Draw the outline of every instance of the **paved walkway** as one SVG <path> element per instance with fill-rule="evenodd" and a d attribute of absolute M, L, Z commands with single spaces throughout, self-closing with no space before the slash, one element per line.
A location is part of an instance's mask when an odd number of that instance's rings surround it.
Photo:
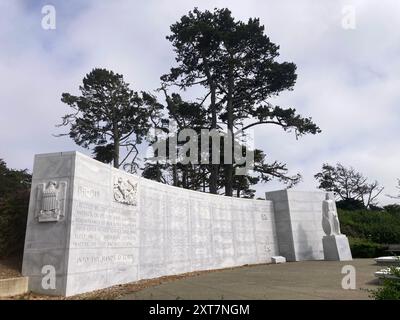
<path fill-rule="evenodd" d="M 350 262 L 306 261 L 274 265 L 257 265 L 204 273 L 199 275 L 165 283 L 126 295 L 122 299 L 213 299 L 369 299 L 369 293 L 365 289 L 377 289 L 377 282 L 373 274 L 379 268 L 372 259 L 356 259 Z M 341 272 L 344 265 L 353 265 L 356 270 L 356 290 L 346 290 L 342 289 L 341 283 L 344 276 Z"/>

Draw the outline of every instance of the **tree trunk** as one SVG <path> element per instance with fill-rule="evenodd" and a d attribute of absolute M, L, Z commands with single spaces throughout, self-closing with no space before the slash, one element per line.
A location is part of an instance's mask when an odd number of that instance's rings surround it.
<path fill-rule="evenodd" d="M 183 166 L 182 171 L 182 186 L 183 188 L 187 189 L 187 166 Z"/>
<path fill-rule="evenodd" d="M 215 164 L 211 163 L 210 177 L 209 186 L 210 193 L 215 194 L 217 194 L 217 188 L 218 190 L 217 184 L 218 182 L 219 164 Z M 215 104 L 216 99 L 215 88 L 213 84 L 211 87 L 211 104 L 210 106 L 212 115 L 211 124 L 211 129 L 217 129 L 217 114 Z"/>
<path fill-rule="evenodd" d="M 202 172 L 203 176 L 202 181 L 202 191 L 205 192 L 206 190 L 206 180 L 205 169 L 203 168 Z"/>
<path fill-rule="evenodd" d="M 172 164 L 173 180 L 173 186 L 177 186 L 177 171 L 176 164 Z"/>
<path fill-rule="evenodd" d="M 205 69 L 205 71 L 210 89 L 211 94 L 210 95 L 210 101 L 211 121 L 211 129 L 217 129 L 217 122 L 216 99 L 216 89 L 206 57 L 203 54 L 203 58 Z M 219 164 L 215 164 L 211 163 L 210 170 L 209 188 L 209 192 L 213 194 L 217 194 L 218 189 L 217 184 L 218 182 Z"/>
<path fill-rule="evenodd" d="M 230 145 L 228 146 L 232 148 L 232 155 L 231 164 L 224 163 L 225 169 L 225 196 L 233 196 L 233 157 L 234 153 L 233 144 L 234 140 L 233 133 L 233 121 L 234 123 L 233 114 L 233 91 L 234 87 L 233 70 L 230 66 L 228 81 L 227 104 L 227 126 L 228 134 L 231 133 L 230 137 L 231 137 Z M 226 158 L 225 161 L 226 163 Z"/>
<path fill-rule="evenodd" d="M 120 143 L 120 139 L 117 126 L 114 122 L 113 138 L 114 140 L 114 145 L 113 160 L 113 164 L 115 168 L 119 168 L 120 164 L 119 163 L 119 155 Z"/>

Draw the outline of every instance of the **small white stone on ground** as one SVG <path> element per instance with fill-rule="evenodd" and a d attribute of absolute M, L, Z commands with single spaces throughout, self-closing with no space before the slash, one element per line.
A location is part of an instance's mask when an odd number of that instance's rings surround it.
<path fill-rule="evenodd" d="M 399 264 L 400 266 L 400 258 L 395 256 L 383 256 L 385 257 L 381 257 L 375 258 L 376 263 L 380 265 L 392 265 Z"/>
<path fill-rule="evenodd" d="M 282 256 L 272 256 L 271 258 L 271 262 L 274 264 L 284 263 L 286 262 L 286 258 Z"/>

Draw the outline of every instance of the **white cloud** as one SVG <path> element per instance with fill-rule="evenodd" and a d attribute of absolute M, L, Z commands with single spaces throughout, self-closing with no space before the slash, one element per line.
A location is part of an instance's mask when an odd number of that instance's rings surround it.
<path fill-rule="evenodd" d="M 60 101 L 61 92 L 76 92 L 83 76 L 94 67 L 106 67 L 122 73 L 135 90 L 155 90 L 159 85 L 159 77 L 169 69 L 174 62 L 173 50 L 165 37 L 169 32 L 169 26 L 196 5 L 200 8 L 229 7 L 236 18 L 245 20 L 250 17 L 259 17 L 272 41 L 280 45 L 281 59 L 295 62 L 298 67 L 298 80 L 293 92 L 285 93 L 275 101 L 283 106 L 294 106 L 303 116 L 311 116 L 324 132 L 315 136 L 306 136 L 296 141 L 293 135 L 287 134 L 276 128 L 263 127 L 256 130 L 256 146 L 264 149 L 271 159 L 287 162 L 291 172 L 301 172 L 305 181 L 298 187 L 305 190 L 316 186 L 313 176 L 320 168 L 323 162 L 339 162 L 353 166 L 372 179 L 376 179 L 387 188 L 385 193 L 395 193 L 396 178 L 400 176 L 398 164 L 400 154 L 398 139 L 399 103 L 400 45 L 400 22 L 398 18 L 400 3 L 393 1 L 287 1 L 171 1 L 149 1 L 142 3 L 135 1 L 91 1 L 82 5 L 75 1 L 65 2 L 53 1 L 57 11 L 57 31 L 46 31 L 40 28 L 41 5 L 27 6 L 21 1 L 6 0 L 0 3 L 0 40 L 2 44 L 0 55 L 0 93 L 1 101 L 0 134 L 1 155 L 13 168 L 32 167 L 32 157 L 36 153 L 78 149 L 68 138 L 54 138 L 51 134 L 61 131 L 53 127 L 68 110 Z M 355 5 L 357 26 L 356 30 L 345 30 L 341 27 L 342 7 L 349 4 Z M 259 191 L 281 187 L 277 182 L 259 187 Z M 381 200 L 385 203 L 394 201 L 382 196 Z"/>

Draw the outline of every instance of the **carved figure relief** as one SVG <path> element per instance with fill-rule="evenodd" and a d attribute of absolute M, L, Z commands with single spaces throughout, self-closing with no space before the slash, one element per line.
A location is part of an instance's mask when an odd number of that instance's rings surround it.
<path fill-rule="evenodd" d="M 323 202 L 322 207 L 323 211 L 322 224 L 323 229 L 326 235 L 337 235 L 341 234 L 340 229 L 340 227 L 334 200 L 330 198 L 332 197 L 327 192 L 326 197 L 326 198 Z"/>
<path fill-rule="evenodd" d="M 62 182 L 48 181 L 50 182 L 38 185 L 38 198 L 40 202 L 39 211 L 38 209 L 36 215 L 38 222 L 56 222 L 61 220 L 64 216 L 64 207 L 67 182 Z"/>
<path fill-rule="evenodd" d="M 118 177 L 115 182 L 114 185 L 114 200 L 117 202 L 128 205 L 136 206 L 137 204 L 137 195 L 138 183 L 133 182 L 128 179 L 124 180 L 122 177 Z"/>

